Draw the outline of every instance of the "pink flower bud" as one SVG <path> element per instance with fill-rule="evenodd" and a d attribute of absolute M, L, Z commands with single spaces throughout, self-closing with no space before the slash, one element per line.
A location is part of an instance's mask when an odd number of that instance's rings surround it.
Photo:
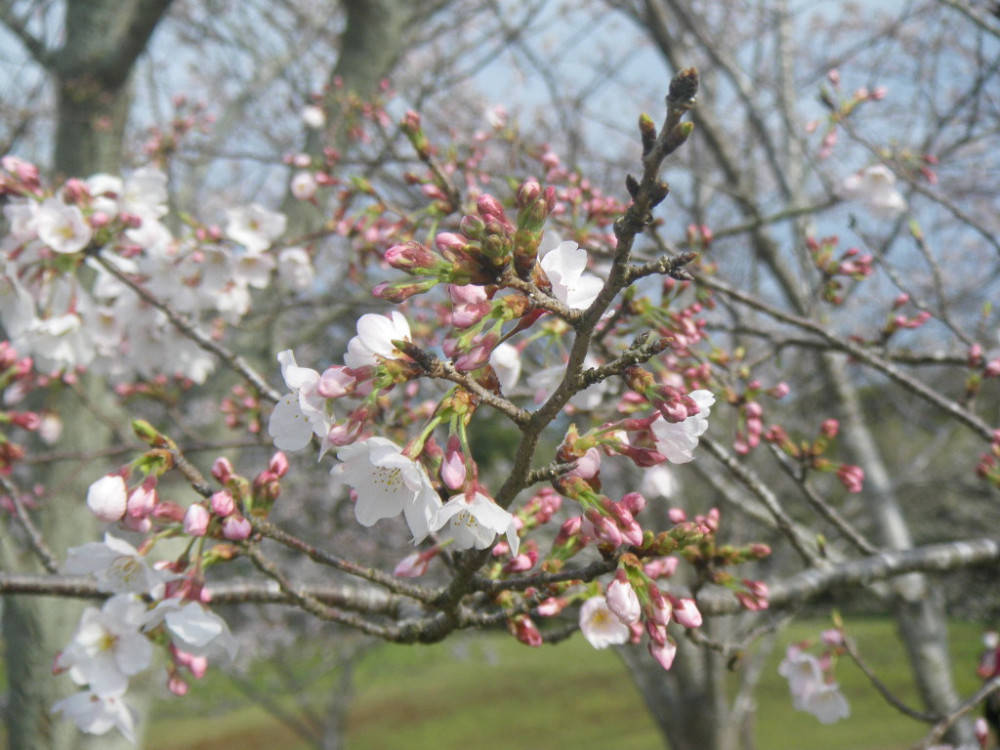
<path fill-rule="evenodd" d="M 227 458 L 221 457 L 216 459 L 213 463 L 211 471 L 212 477 L 222 484 L 225 484 L 235 473 L 232 463 Z"/>
<path fill-rule="evenodd" d="M 210 520 L 210 515 L 207 509 L 201 505 L 196 503 L 189 506 L 184 516 L 183 527 L 185 533 L 191 536 L 200 537 L 206 534 Z"/>
<path fill-rule="evenodd" d="M 485 217 L 494 217 L 498 219 L 506 221 L 505 211 L 501 203 L 494 197 L 488 194 L 483 194 L 477 202 L 477 209 L 481 216 Z"/>
<path fill-rule="evenodd" d="M 289 463 L 286 455 L 282 452 L 278 450 L 271 459 L 268 466 L 268 470 L 280 478 L 286 474 L 289 468 Z"/>
<path fill-rule="evenodd" d="M 849 493 L 858 493 L 862 491 L 864 478 L 864 471 L 860 467 L 844 464 L 839 467 L 836 471 L 837 477 L 845 487 Z"/>
<path fill-rule="evenodd" d="M 646 500 L 643 495 L 638 492 L 629 492 L 622 497 L 621 504 L 628 512 L 634 516 L 641 512 L 646 506 Z"/>
<path fill-rule="evenodd" d="M 601 467 L 601 456 L 600 451 L 592 447 L 587 450 L 582 457 L 577 460 L 575 467 L 569 474 L 585 479 L 592 479 L 598 475 Z"/>
<path fill-rule="evenodd" d="M 238 515 L 231 515 L 223 519 L 222 524 L 222 533 L 225 538 L 232 541 L 242 541 L 248 538 L 252 532 L 252 526 L 248 519 Z"/>
<path fill-rule="evenodd" d="M 648 586 L 646 590 L 649 597 L 649 609 L 647 613 L 647 622 L 663 627 L 667 626 L 670 622 L 673 614 L 673 604 L 656 586 Z"/>
<path fill-rule="evenodd" d="M 136 519 L 144 519 L 152 514 L 157 502 L 156 485 L 156 480 L 153 476 L 145 480 L 141 485 L 133 490 L 129 495 L 127 503 L 127 515 Z"/>
<path fill-rule="evenodd" d="M 825 645 L 834 647 L 842 645 L 844 642 L 843 632 L 839 629 L 833 628 L 822 631 L 821 637 L 822 641 Z"/>
<path fill-rule="evenodd" d="M 183 696 L 189 691 L 189 686 L 186 681 L 175 673 L 168 678 L 167 687 L 171 693 L 177 696 Z"/>
<path fill-rule="evenodd" d="M 579 516 L 575 516 L 566 520 L 562 525 L 553 545 L 559 545 L 564 544 L 572 537 L 581 534 L 583 518 Z"/>
<path fill-rule="evenodd" d="M 348 394 L 352 392 L 357 381 L 356 377 L 344 366 L 332 366 L 324 371 L 317 386 L 317 392 L 325 398 L 334 399 Z"/>
<path fill-rule="evenodd" d="M 210 498 L 210 505 L 214 514 L 221 517 L 227 517 L 233 514 L 236 510 L 236 504 L 232 495 L 227 491 L 217 491 Z"/>
<path fill-rule="evenodd" d="M 648 647 L 649 652 L 661 666 L 664 670 L 669 670 L 671 667 L 677 652 L 677 645 L 670 639 L 666 637 L 662 644 L 658 644 L 651 640 Z"/>
<path fill-rule="evenodd" d="M 676 621 L 683 626 L 689 628 L 697 628 L 701 626 L 703 621 L 701 613 L 698 609 L 694 599 L 691 598 L 673 599 L 673 616 Z"/>
<path fill-rule="evenodd" d="M 682 509 L 678 508 L 670 508 L 668 511 L 668 517 L 671 523 L 677 524 L 685 522 L 687 518 L 686 512 Z"/>
<path fill-rule="evenodd" d="M 839 422 L 835 419 L 826 419 L 821 425 L 820 430 L 823 435 L 828 438 L 831 439 L 835 438 L 839 432 Z"/>
<path fill-rule="evenodd" d="M 660 558 L 650 561 L 644 565 L 644 572 L 650 579 L 664 578 L 672 576 L 675 572 L 680 562 L 679 558 L 672 556 Z"/>
<path fill-rule="evenodd" d="M 623 624 L 630 625 L 638 621 L 641 615 L 641 605 L 637 595 L 633 588 L 628 582 L 623 572 L 608 585 L 605 594 L 607 606 L 618 618 Z"/>
<path fill-rule="evenodd" d="M 402 578 L 416 578 L 426 574 L 430 561 L 438 554 L 439 550 L 436 546 L 429 550 L 421 552 L 416 552 L 412 553 L 399 562 L 394 570 L 394 576 Z"/>
<path fill-rule="evenodd" d="M 534 622 L 526 615 L 519 615 L 510 625 L 511 631 L 520 642 L 533 647 L 537 647 L 542 645 L 543 641 L 541 634 Z"/>
<path fill-rule="evenodd" d="M 550 617 L 558 615 L 567 606 L 568 601 L 564 599 L 556 597 L 549 597 L 539 603 L 536 609 L 539 616 L 546 617 Z"/>
<path fill-rule="evenodd" d="M 425 272 L 434 269 L 438 262 L 439 256 L 435 256 L 431 251 L 420 243 L 415 241 L 408 242 L 390 247 L 385 253 L 384 257 L 387 263 L 396 269 L 414 272 Z"/>

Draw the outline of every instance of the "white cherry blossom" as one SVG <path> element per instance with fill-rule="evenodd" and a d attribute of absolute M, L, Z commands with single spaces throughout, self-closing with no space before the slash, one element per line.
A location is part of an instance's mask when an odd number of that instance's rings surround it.
<path fill-rule="evenodd" d="M 226 622 L 220 617 L 199 602 L 181 600 L 173 598 L 161 601 L 145 615 L 143 629 L 149 631 L 162 623 L 170 635 L 174 646 L 185 653 L 195 656 L 218 657 L 225 655 L 231 660 L 237 655 L 237 643 Z"/>
<path fill-rule="evenodd" d="M 300 247 L 293 247 L 282 250 L 278 255 L 277 268 L 279 276 L 286 285 L 295 290 L 306 290 L 311 287 L 315 279 L 315 270 L 308 252 Z"/>
<path fill-rule="evenodd" d="M 152 643 L 139 631 L 146 608 L 141 600 L 131 594 L 119 594 L 108 599 L 100 609 L 93 607 L 86 608 L 70 643 L 58 656 L 55 663 L 58 669 L 68 670 L 72 679 L 79 685 L 86 685 L 100 698 L 121 695 L 128 686 L 128 678 L 150 667 L 153 654 Z"/>
<path fill-rule="evenodd" d="M 56 253 L 69 254 L 78 252 L 84 249 L 92 238 L 92 231 L 79 207 L 66 204 L 58 198 L 48 198 L 41 203 L 34 215 L 33 224 L 40 240 Z"/>
<path fill-rule="evenodd" d="M 514 389 L 519 381 L 521 370 L 521 355 L 517 348 L 511 344 L 504 342 L 495 347 L 489 358 L 489 362 L 493 367 L 503 391 L 507 394 Z"/>
<path fill-rule="evenodd" d="M 630 628 L 621 621 L 611 610 L 607 605 L 605 597 L 599 596 L 588 599 L 582 606 L 579 615 L 579 625 L 584 638 L 596 649 L 604 649 L 612 645 L 619 645 L 628 642 L 630 635 Z"/>
<path fill-rule="evenodd" d="M 315 370 L 298 366 L 291 349 L 278 353 L 278 360 L 281 364 L 283 377 L 291 392 L 282 397 L 271 414 L 267 430 L 279 449 L 293 451 L 306 447 L 313 436 L 326 437 L 332 423 L 326 411 L 326 399 L 317 392 L 322 376 Z"/>
<path fill-rule="evenodd" d="M 138 741 L 135 734 L 136 722 L 136 714 L 123 701 L 121 695 L 109 696 L 102 698 L 90 690 L 80 692 L 58 701 L 52 707 L 52 712 L 56 714 L 62 713 L 65 718 L 72 720 L 81 731 L 94 735 L 102 735 L 116 727 L 128 741 L 134 744 Z"/>
<path fill-rule="evenodd" d="M 257 253 L 265 251 L 284 233 L 287 221 L 284 214 L 271 211 L 256 203 L 248 206 L 227 210 L 228 221 L 225 230 L 226 236 L 245 247 L 248 252 Z"/>
<path fill-rule="evenodd" d="M 409 326 L 404 316 L 397 311 L 392 311 L 389 316 L 372 313 L 362 315 L 357 322 L 357 335 L 348 342 L 348 348 L 344 358 L 345 365 L 353 369 L 377 364 L 377 357 L 390 358 L 398 357 L 399 353 L 391 342 L 395 340 L 410 340 L 411 334 Z"/>
<path fill-rule="evenodd" d="M 93 574 L 96 578 L 98 590 L 106 592 L 148 594 L 155 598 L 162 598 L 166 581 L 173 579 L 176 575 L 156 570 L 150 564 L 147 557 L 139 553 L 137 549 L 124 540 L 105 533 L 104 543 L 93 542 L 69 549 L 65 568 L 68 573 L 80 575 Z"/>
<path fill-rule="evenodd" d="M 302 109 L 301 114 L 302 119 L 306 126 L 312 129 L 317 130 L 322 129 L 326 123 L 326 116 L 324 111 L 321 107 L 313 105 L 308 105 Z"/>
<path fill-rule="evenodd" d="M 415 542 L 421 541 L 431 531 L 431 522 L 442 503 L 424 468 L 419 464 L 403 454 L 399 447 L 387 438 L 373 437 L 342 447 L 337 454 L 341 462 L 330 471 L 334 477 L 354 488 L 357 493 L 355 515 L 359 523 L 365 526 L 372 526 L 379 520 L 403 513 Z"/>
<path fill-rule="evenodd" d="M 858 201 L 876 218 L 892 219 L 907 210 L 907 203 L 904 197 L 895 187 L 897 177 L 883 164 L 875 164 L 845 178 L 836 190 L 837 195 L 845 200 Z"/>
<path fill-rule="evenodd" d="M 699 408 L 699 413 L 677 423 L 668 422 L 661 415 L 651 425 L 657 451 L 666 456 L 669 461 L 677 464 L 690 462 L 694 459 L 693 450 L 697 447 L 700 437 L 707 429 L 711 406 L 715 401 L 715 396 L 706 390 L 696 390 L 689 394 Z"/>
<path fill-rule="evenodd" d="M 464 493 L 452 497 L 436 514 L 431 525 L 431 530 L 452 538 L 457 549 L 484 549 L 491 546 L 499 535 L 505 535 L 513 555 L 517 556 L 519 548 L 519 540 L 516 523 L 513 516 L 484 494 L 476 492 L 470 501 Z"/>
<path fill-rule="evenodd" d="M 552 285 L 552 294 L 561 302 L 571 308 L 578 309 L 586 309 L 593 303 L 603 286 L 602 280 L 595 275 L 585 272 L 588 258 L 586 250 L 571 241 L 562 241 L 541 257 L 540 264 Z"/>

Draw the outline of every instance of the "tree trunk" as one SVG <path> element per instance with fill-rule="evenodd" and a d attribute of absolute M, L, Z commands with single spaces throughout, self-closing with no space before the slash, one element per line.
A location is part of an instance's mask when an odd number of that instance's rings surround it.
<path fill-rule="evenodd" d="M 324 149 L 328 147 L 342 152 L 349 144 L 349 129 L 344 121 L 343 96 L 352 95 L 364 101 L 377 92 L 380 82 L 388 77 L 405 47 L 404 34 L 412 29 L 412 24 L 421 20 L 420 4 L 404 0 L 344 0 L 343 5 L 347 15 L 340 53 L 327 81 L 328 92 L 322 104 L 329 125 L 324 129 L 308 129 L 302 151 L 321 163 Z M 288 217 L 288 236 L 299 236 L 319 231 L 328 217 L 323 209 L 330 194 L 329 188 L 317 192 L 315 204 L 298 200 L 288 190 L 280 210 Z M 340 88 L 335 87 L 335 80 L 340 82 Z"/>

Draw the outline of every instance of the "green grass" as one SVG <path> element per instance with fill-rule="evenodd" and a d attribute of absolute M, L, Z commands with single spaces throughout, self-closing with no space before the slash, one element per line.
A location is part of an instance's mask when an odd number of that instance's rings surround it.
<path fill-rule="evenodd" d="M 366 656 L 356 675 L 356 696 L 349 715 L 347 750 L 366 750 L 402 747 L 412 750 L 551 748 L 636 750 L 663 747 L 660 736 L 618 658 L 611 652 L 594 651 L 579 636 L 557 647 L 526 648 L 507 636 L 490 635 L 431 646 L 386 646 Z M 922 736 L 923 728 L 889 708 L 856 667 L 843 660 L 836 673 L 850 702 L 852 717 L 829 727 L 821 725 L 812 716 L 792 710 L 786 683 L 775 673 L 786 643 L 817 636 L 826 622 L 802 622 L 782 634 L 781 643 L 771 655 L 758 694 L 756 738 L 760 748 L 789 748 L 789 737 L 808 750 L 902 750 Z M 152 750 L 219 748 L 302 750 L 307 746 L 260 709 L 243 709 L 212 719 L 169 719 L 169 736 L 164 723 L 154 724 L 150 737 Z M 879 677 L 910 705 L 918 706 L 915 688 L 908 682 L 905 656 L 894 636 L 894 626 L 886 620 L 847 620 L 848 630 Z M 959 690 L 969 692 L 979 684 L 974 672 L 979 649 L 979 627 L 960 623 L 952 625 L 951 644 Z M 194 689 L 184 701 L 196 701 L 202 710 L 233 697 L 232 688 L 219 679 Z M 171 713 L 183 703 L 174 702 Z"/>

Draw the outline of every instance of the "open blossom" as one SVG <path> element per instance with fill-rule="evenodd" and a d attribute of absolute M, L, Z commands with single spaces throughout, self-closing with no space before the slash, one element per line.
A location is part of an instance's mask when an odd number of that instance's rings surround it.
<path fill-rule="evenodd" d="M 131 544 L 106 533 L 103 543 L 88 543 L 68 550 L 65 568 L 68 573 L 81 575 L 92 574 L 96 577 L 98 590 L 106 592 L 143 594 L 148 593 L 155 598 L 162 597 L 166 582 L 174 575 L 155 570 L 141 554 Z"/>
<path fill-rule="evenodd" d="M 90 690 L 80 692 L 58 701 L 52 707 L 52 713 L 63 714 L 65 718 L 72 720 L 81 731 L 94 735 L 102 735 L 116 727 L 129 742 L 136 743 L 136 715 L 123 701 L 121 695 L 100 697 Z"/>
<path fill-rule="evenodd" d="M 278 255 L 277 266 L 279 276 L 283 282 L 291 288 L 297 290 L 306 290 L 310 288 L 315 278 L 315 270 L 308 252 L 302 248 L 296 247 L 283 249 Z"/>
<path fill-rule="evenodd" d="M 631 634 L 629 626 L 625 624 L 611 611 L 606 602 L 605 597 L 598 596 L 587 600 L 581 607 L 579 615 L 579 624 L 581 632 L 589 643 L 596 649 L 603 649 L 609 646 L 623 644 L 629 641 Z"/>
<path fill-rule="evenodd" d="M 303 170 L 295 173 L 292 178 L 290 184 L 290 189 L 293 195 L 296 199 L 305 201 L 313 198 L 318 190 L 318 184 L 315 175 L 310 171 Z"/>
<path fill-rule="evenodd" d="M 88 365 L 93 360 L 96 354 L 91 333 L 86 330 L 80 315 L 73 311 L 44 318 L 35 318 L 21 333 L 15 344 L 19 350 L 30 352 L 36 361 L 38 369 L 47 371 Z"/>
<path fill-rule="evenodd" d="M 812 714 L 823 724 L 832 724 L 850 715 L 849 705 L 838 684 L 834 682 L 825 682 L 816 686 L 802 698 L 800 709 Z"/>
<path fill-rule="evenodd" d="M 585 272 L 588 256 L 585 250 L 572 241 L 562 241 L 541 257 L 540 264 L 552 285 L 552 294 L 561 302 L 571 308 L 578 309 L 586 309 L 593 303 L 604 284 L 597 276 Z"/>
<path fill-rule="evenodd" d="M 255 203 L 248 206 L 227 210 L 228 221 L 225 230 L 226 236 L 245 247 L 251 253 L 259 253 L 264 251 L 284 233 L 287 221 L 284 214 L 271 211 Z"/>
<path fill-rule="evenodd" d="M 699 408 L 698 414 L 688 417 L 682 421 L 674 423 L 666 421 L 661 415 L 651 425 L 657 450 L 673 463 L 686 463 L 693 460 L 693 450 L 697 447 L 700 437 L 707 429 L 711 405 L 716 401 L 714 395 L 706 390 L 697 390 L 688 394 Z"/>
<path fill-rule="evenodd" d="M 357 322 L 357 335 L 348 342 L 348 348 L 344 358 L 344 364 L 353 369 L 378 364 L 377 356 L 390 359 L 399 356 L 392 340 L 410 340 L 411 334 L 409 326 L 404 316 L 397 311 L 392 311 L 389 316 L 372 313 L 362 315 Z"/>
<path fill-rule="evenodd" d="M 797 710 L 813 713 L 821 723 L 828 724 L 849 716 L 849 707 L 836 682 L 825 679 L 819 659 L 795 645 L 790 645 L 787 650 L 785 658 L 779 666 L 779 674 L 788 679 L 793 705 Z"/>
<path fill-rule="evenodd" d="M 120 197 L 120 210 L 132 214 L 142 217 L 144 225 L 165 215 L 168 211 L 167 175 L 158 167 L 146 166 L 135 171 L 125 180 Z"/>
<path fill-rule="evenodd" d="M 436 514 L 431 524 L 431 531 L 438 531 L 454 540 L 455 547 L 459 549 L 484 549 L 492 545 L 498 535 L 505 534 L 513 556 L 518 555 L 519 545 L 516 523 L 513 516 L 484 494 L 477 491 L 470 501 L 464 493 L 452 497 Z"/>
<path fill-rule="evenodd" d="M 315 370 L 298 366 L 292 350 L 285 350 L 278 354 L 284 380 L 291 393 L 285 395 L 274 407 L 268 425 L 268 432 L 274 440 L 275 446 L 281 450 L 298 450 L 308 445 L 313 435 L 325 437 L 332 423 L 326 412 L 326 398 L 318 392 L 322 376 Z"/>
<path fill-rule="evenodd" d="M 880 164 L 875 164 L 845 178 L 836 191 L 840 198 L 861 202 L 870 213 L 877 218 L 894 218 L 907 209 L 907 201 L 895 187 L 896 177 L 888 168 Z"/>
<path fill-rule="evenodd" d="M 57 669 L 68 670 L 72 679 L 79 685 L 86 685 L 100 698 L 121 695 L 127 687 L 129 677 L 149 667 L 153 656 L 152 644 L 139 630 L 146 607 L 140 599 L 130 594 L 119 594 L 108 599 L 100 610 L 94 607 L 86 608 L 70 643 L 58 656 L 55 663 Z"/>
<path fill-rule="evenodd" d="M 679 483 L 673 472 L 662 463 L 648 468 L 643 472 L 643 476 L 640 486 L 640 492 L 645 496 L 668 498 L 673 496 L 679 490 Z"/>
<path fill-rule="evenodd" d="M 188 601 L 172 598 L 161 601 L 143 616 L 143 629 L 149 631 L 162 624 L 170 635 L 174 646 L 181 651 L 199 657 L 208 657 L 226 655 L 231 659 L 236 658 L 237 644 L 226 622 L 199 602 Z"/>
<path fill-rule="evenodd" d="M 65 204 L 59 198 L 49 198 L 41 203 L 34 215 L 34 225 L 40 240 L 57 253 L 66 254 L 79 252 L 86 247 L 92 236 L 92 231 L 79 207 Z"/>
<path fill-rule="evenodd" d="M 521 372 L 521 355 L 517 348 L 511 344 L 504 342 L 494 348 L 490 355 L 489 362 L 492 366 L 502 389 L 506 393 L 510 393 L 516 386 L 519 380 Z"/>
<path fill-rule="evenodd" d="M 342 447 L 337 454 L 341 462 L 330 473 L 356 490 L 355 516 L 362 525 L 371 526 L 381 519 L 393 517 L 402 512 L 416 543 L 420 541 L 431 531 L 431 520 L 442 504 L 424 468 L 419 464 L 403 454 L 399 447 L 387 438 L 373 437 Z"/>
<path fill-rule="evenodd" d="M 822 670 L 816 657 L 804 651 L 798 646 L 793 645 L 788 647 L 785 657 L 779 665 L 778 671 L 789 683 L 790 691 L 794 699 L 811 689 L 817 684 L 822 683 Z"/>

